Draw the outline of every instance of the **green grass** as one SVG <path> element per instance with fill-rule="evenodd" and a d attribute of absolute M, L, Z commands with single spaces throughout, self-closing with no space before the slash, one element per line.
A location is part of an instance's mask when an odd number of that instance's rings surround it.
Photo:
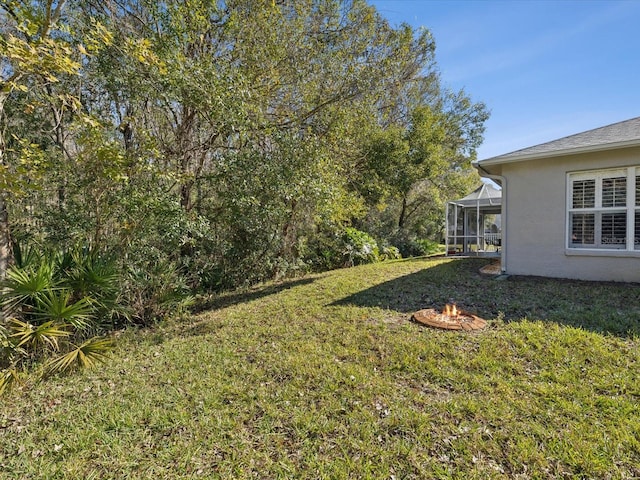
<path fill-rule="evenodd" d="M 310 478 L 426 479 L 431 478 L 638 478 L 640 474 L 640 311 L 638 286 L 525 278 L 500 281 L 477 274 L 484 260 L 418 259 L 363 266 L 270 285 L 212 300 L 209 310 L 181 322 L 170 322 L 156 329 L 122 334 L 110 363 L 69 377 L 53 378 L 0 397 L 0 478 Z M 470 334 L 427 329 L 409 321 L 412 311 L 441 305 L 450 300 L 490 321 L 487 330 Z"/>

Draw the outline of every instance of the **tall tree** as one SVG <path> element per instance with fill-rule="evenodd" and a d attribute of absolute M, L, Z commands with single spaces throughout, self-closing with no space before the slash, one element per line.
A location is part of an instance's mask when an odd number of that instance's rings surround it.
<path fill-rule="evenodd" d="M 425 225 L 420 221 L 415 221 L 417 216 L 442 218 L 445 201 L 463 193 L 479 180 L 471 165 L 476 149 L 482 140 L 483 126 L 488 114 L 483 103 L 473 103 L 464 92 L 435 91 L 431 89 L 427 98 L 421 95 L 405 106 L 407 110 L 406 118 L 399 118 L 366 138 L 363 144 L 363 161 L 358 188 L 376 208 L 371 211 L 391 210 L 395 212 L 395 230 L 407 230 L 410 226 Z"/>
<path fill-rule="evenodd" d="M 193 278 L 192 284 L 228 285 L 265 278 L 299 266 L 314 253 L 310 245 L 323 235 L 332 238 L 349 223 L 386 204 L 394 215 L 394 229 L 417 225 L 418 213 L 437 205 L 441 189 L 463 177 L 480 135 L 485 112 L 480 104 L 473 104 L 464 93 L 452 94 L 442 90 L 435 63 L 435 42 L 427 30 L 417 32 L 405 25 L 394 29 L 364 0 L 257 1 L 253 0 L 120 0 L 113 2 L 90 0 L 28 2 L 3 2 L 3 68 L 2 139 L 3 185 L 7 192 L 24 180 L 33 183 L 38 169 L 40 190 L 29 189 L 29 209 L 22 209 L 26 229 L 63 245 L 78 239 L 118 250 L 125 264 L 165 259 Z M 4 196 L 6 204 L 24 207 L 28 199 Z"/>
<path fill-rule="evenodd" d="M 22 176 L 29 168 L 16 169 L 9 161 L 7 154 L 7 130 L 9 120 L 6 115 L 7 103 L 24 93 L 27 94 L 38 90 L 49 92 L 51 85 L 57 82 L 60 75 L 77 73 L 80 65 L 73 57 L 73 50 L 67 35 L 60 28 L 60 23 L 67 0 L 28 1 L 1 1 L 0 8 L 3 35 L 0 40 L 0 48 L 3 52 L 0 70 L 0 166 L 1 183 L 4 187 L 0 192 L 0 280 L 5 277 L 10 259 L 11 239 L 8 205 L 11 195 L 19 194 L 26 179 Z M 54 109 L 55 114 L 59 113 L 60 109 Z M 59 121 L 55 126 L 59 128 Z M 22 158 L 28 162 L 29 158 Z"/>

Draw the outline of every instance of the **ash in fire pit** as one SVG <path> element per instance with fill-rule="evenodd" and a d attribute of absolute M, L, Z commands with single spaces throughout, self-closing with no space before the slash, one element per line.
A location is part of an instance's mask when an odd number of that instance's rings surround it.
<path fill-rule="evenodd" d="M 463 330 L 467 331 L 483 329 L 486 325 L 486 321 L 472 314 L 459 309 L 454 305 L 447 304 L 442 312 L 432 309 L 424 309 L 417 312 L 412 316 L 413 320 L 419 323 L 436 328 L 452 330 Z"/>

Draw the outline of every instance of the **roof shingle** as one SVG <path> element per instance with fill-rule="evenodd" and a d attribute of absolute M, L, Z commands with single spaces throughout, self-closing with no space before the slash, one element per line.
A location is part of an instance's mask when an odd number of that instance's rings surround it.
<path fill-rule="evenodd" d="M 505 163 L 536 158 L 551 157 L 567 154 L 590 151 L 604 150 L 618 146 L 631 146 L 640 145 L 640 116 L 630 119 L 555 140 L 483 160 L 477 163 Z"/>

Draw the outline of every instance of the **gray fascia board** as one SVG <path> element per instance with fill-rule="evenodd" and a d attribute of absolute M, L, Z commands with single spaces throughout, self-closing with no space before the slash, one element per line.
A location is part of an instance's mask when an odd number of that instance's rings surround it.
<path fill-rule="evenodd" d="M 636 139 L 626 141 L 592 146 L 588 146 L 564 149 L 553 151 L 529 153 L 525 153 L 517 155 L 513 154 L 507 154 L 473 162 L 473 165 L 490 166 L 532 160 L 548 158 L 594 152 L 611 150 L 631 147 L 640 146 L 640 139 Z"/>

